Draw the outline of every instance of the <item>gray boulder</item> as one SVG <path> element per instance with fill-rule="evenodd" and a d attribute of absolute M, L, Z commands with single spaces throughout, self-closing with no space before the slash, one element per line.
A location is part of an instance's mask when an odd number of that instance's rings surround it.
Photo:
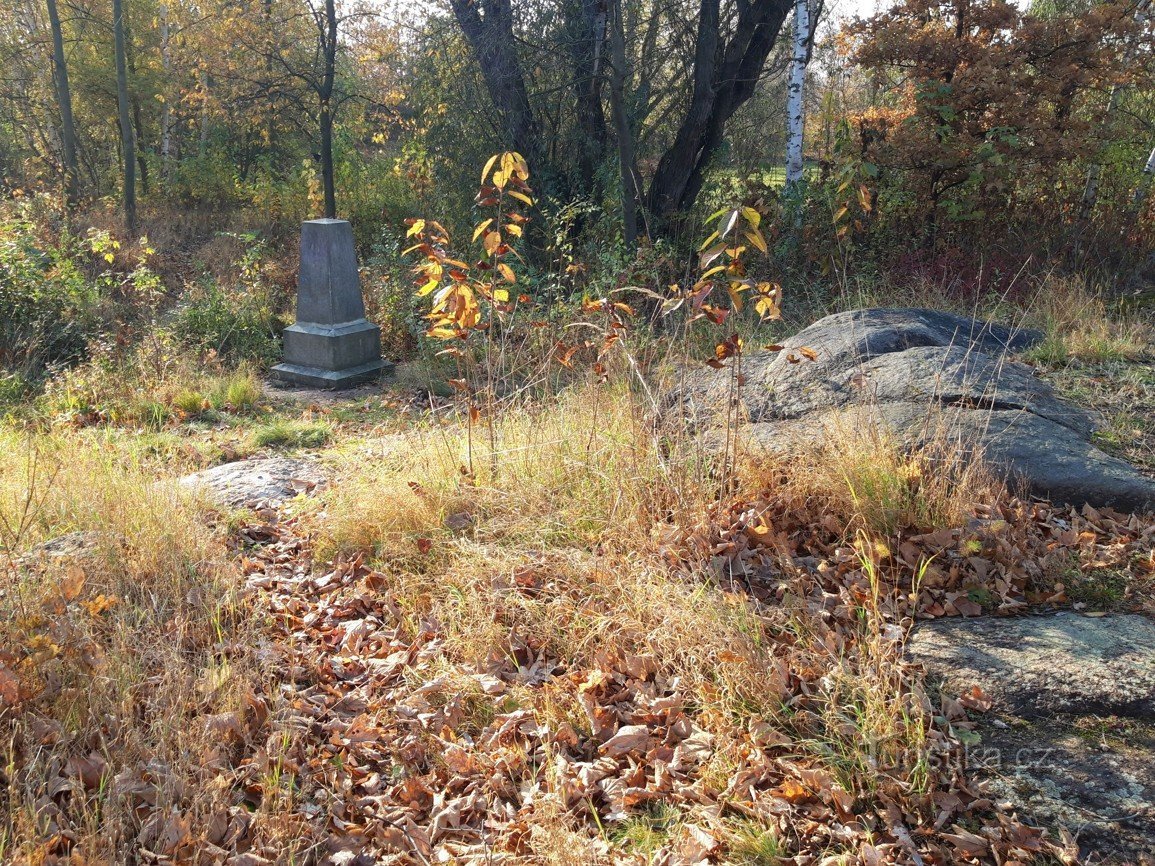
<path fill-rule="evenodd" d="M 919 309 L 868 309 L 830 315 L 788 339 L 779 352 L 755 351 L 742 360 L 743 383 L 738 397 L 752 443 L 772 451 L 793 446 L 801 439 L 821 443 L 832 420 L 852 428 L 884 428 L 909 447 L 942 435 L 985 460 L 1009 481 L 1038 496 L 1058 502 L 1112 507 L 1133 511 L 1155 508 L 1155 484 L 1126 462 L 1107 455 L 1090 442 L 1098 420 L 1093 414 L 1064 400 L 1026 366 L 1009 359 L 1010 354 L 1030 347 L 1042 337 L 1037 331 L 1013 329 L 945 312 Z M 666 409 L 699 429 L 707 429 L 724 415 L 727 391 L 723 373 L 706 368 L 689 372 L 672 394 Z"/>
<path fill-rule="evenodd" d="M 935 619 L 916 628 L 908 644 L 908 650 L 951 695 L 963 694 L 976 684 L 991 696 L 997 708 L 1024 718 L 1048 717 L 1058 713 L 1095 714 L 1144 717 L 1155 715 L 1155 621 L 1137 614 L 1090 617 L 1067 611 L 1043 616 Z"/>
<path fill-rule="evenodd" d="M 326 478 L 316 461 L 277 457 L 237 461 L 221 465 L 182 477 L 179 481 L 179 485 L 199 492 L 215 504 L 227 508 L 260 507 L 292 498 L 303 492 L 309 492 L 326 482 Z"/>
<path fill-rule="evenodd" d="M 1141 615 L 1088 616 L 1064 613 L 1016 618 L 943 619 L 919 624 L 907 645 L 908 656 L 926 666 L 930 681 L 946 698 L 973 697 L 975 686 L 991 701 L 990 711 L 974 715 L 975 730 L 969 739 L 965 759 L 993 797 L 1010 802 L 1034 821 L 1064 827 L 1079 843 L 1081 857 L 1088 862 L 1150 863 L 1150 841 L 1155 838 L 1155 622 Z"/>

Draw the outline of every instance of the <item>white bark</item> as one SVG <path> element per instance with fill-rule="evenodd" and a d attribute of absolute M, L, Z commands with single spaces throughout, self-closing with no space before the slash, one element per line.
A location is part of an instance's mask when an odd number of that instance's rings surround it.
<path fill-rule="evenodd" d="M 1155 175 L 1155 148 L 1153 148 L 1144 167 L 1141 179 L 1134 192 L 1134 204 L 1136 207 L 1142 204 L 1146 197 L 1152 180 L 1152 176 Z"/>
<path fill-rule="evenodd" d="M 786 166 L 786 183 L 789 187 L 802 180 L 804 167 L 803 158 L 804 109 L 803 96 L 811 24 L 808 0 L 795 0 L 793 47 L 787 97 L 787 124 L 788 128 Z"/>
<path fill-rule="evenodd" d="M 1089 219 L 1097 202 L 1102 171 L 1102 163 L 1098 157 L 1089 167 L 1083 195 L 1081 201 L 1079 215 L 1079 222 L 1084 223 Z M 1109 126 L 1117 110 L 1122 89 L 1118 83 L 1111 86 L 1108 103 L 1101 122 L 1104 127 Z M 1134 19 L 1141 24 L 1146 22 L 1152 0 L 1142 0 L 1134 12 Z M 1123 63 L 1127 67 L 1132 63 L 1137 47 L 1133 40 L 1123 48 Z"/>

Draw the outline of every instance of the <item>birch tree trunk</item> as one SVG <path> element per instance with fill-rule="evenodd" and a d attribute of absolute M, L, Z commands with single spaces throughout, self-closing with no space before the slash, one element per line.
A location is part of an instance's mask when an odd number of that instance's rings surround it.
<path fill-rule="evenodd" d="M 1155 175 L 1155 148 L 1153 148 L 1144 167 L 1142 176 L 1140 181 L 1136 188 L 1133 199 L 1133 203 L 1136 210 L 1144 202 L 1149 191 L 1153 175 Z"/>
<path fill-rule="evenodd" d="M 1097 202 L 1102 171 L 1102 163 L 1100 158 L 1096 157 L 1095 161 L 1089 166 L 1083 196 L 1081 200 L 1078 218 L 1078 223 L 1081 227 L 1088 221 Z M 1109 127 L 1117 110 L 1123 88 L 1118 84 L 1113 84 L 1110 90 L 1109 99 L 1102 121 L 1103 128 Z M 1134 13 L 1135 20 L 1141 23 L 1145 21 L 1148 14 L 1151 0 L 1141 0 Z M 1124 64 L 1129 65 L 1134 59 L 1137 46 L 1133 41 L 1125 46 L 1123 53 Z"/>
<path fill-rule="evenodd" d="M 1102 169 L 1102 162 L 1097 158 L 1088 169 L 1084 192 L 1081 202 L 1078 220 L 1080 224 L 1086 223 L 1092 213 L 1097 202 Z M 1110 124 L 1118 105 L 1121 89 L 1117 83 L 1111 87 L 1110 94 L 1103 121 L 1104 125 Z"/>
<path fill-rule="evenodd" d="M 64 51 L 62 29 L 56 0 L 47 0 L 47 10 L 49 15 L 53 44 L 53 75 L 58 106 L 61 117 L 61 136 L 66 206 L 70 210 L 75 207 L 79 196 L 79 181 L 75 126 L 73 117 L 71 93 Z"/>
<path fill-rule="evenodd" d="M 811 27 L 808 0 L 795 0 L 794 16 L 793 48 L 787 97 L 787 121 L 788 131 L 785 175 L 787 188 L 791 188 L 802 180 L 804 168 L 803 157 L 804 127 L 804 87 Z"/>
<path fill-rule="evenodd" d="M 125 29 L 123 0 L 113 0 L 113 21 L 115 62 L 117 85 L 117 96 L 123 167 L 123 200 L 126 232 L 131 237 L 135 235 L 137 222 L 135 178 L 135 150 L 133 126 L 131 116 L 127 71 Z"/>

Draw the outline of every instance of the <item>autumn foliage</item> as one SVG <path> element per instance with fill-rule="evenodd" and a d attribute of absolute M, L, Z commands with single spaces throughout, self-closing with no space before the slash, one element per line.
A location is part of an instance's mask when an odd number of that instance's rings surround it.
<path fill-rule="evenodd" d="M 853 152 L 880 169 L 881 202 L 889 217 L 927 241 L 942 231 L 970 222 L 991 232 L 1017 223 L 1070 220 L 1077 215 L 1089 161 L 1104 158 L 1104 149 L 1119 135 L 1118 118 L 1104 116 L 1112 88 L 1149 87 L 1152 81 L 1151 27 L 1132 3 L 1106 2 L 1075 13 L 1026 12 L 1004 0 L 907 0 L 871 19 L 857 21 L 844 32 L 844 46 L 855 64 L 865 68 L 885 94 L 876 104 L 852 116 Z"/>

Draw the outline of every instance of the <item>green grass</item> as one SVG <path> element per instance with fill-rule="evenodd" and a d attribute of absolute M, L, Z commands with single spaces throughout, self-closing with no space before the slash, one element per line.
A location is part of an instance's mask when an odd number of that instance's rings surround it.
<path fill-rule="evenodd" d="M 651 855 L 672 841 L 681 822 L 681 814 L 677 808 L 663 803 L 657 803 L 643 812 L 624 821 L 609 834 L 611 843 L 629 853 L 636 854 Z"/>
<path fill-rule="evenodd" d="M 747 820 L 741 822 L 736 826 L 734 834 L 729 843 L 729 856 L 726 862 L 735 866 L 778 866 L 786 852 L 776 833 L 757 822 Z"/>
<path fill-rule="evenodd" d="M 256 427 L 251 434 L 253 443 L 257 448 L 266 448 L 270 447 L 287 449 L 300 448 L 320 448 L 327 444 L 332 434 L 330 426 L 323 422 L 315 422 L 285 419 L 276 419 Z"/>

